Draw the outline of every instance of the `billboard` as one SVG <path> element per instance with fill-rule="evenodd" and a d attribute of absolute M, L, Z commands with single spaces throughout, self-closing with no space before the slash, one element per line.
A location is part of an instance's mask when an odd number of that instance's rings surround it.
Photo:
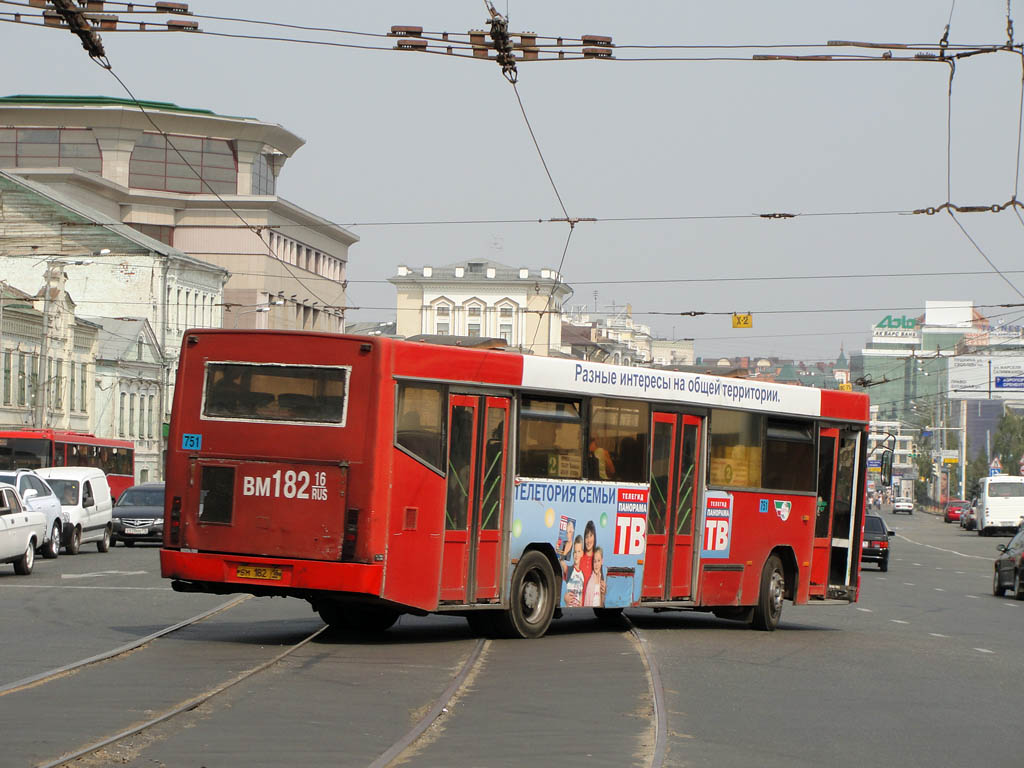
<path fill-rule="evenodd" d="M 953 399 L 969 399 L 1024 400 L 1024 356 L 970 356 L 954 357 L 949 360 L 949 397 Z"/>

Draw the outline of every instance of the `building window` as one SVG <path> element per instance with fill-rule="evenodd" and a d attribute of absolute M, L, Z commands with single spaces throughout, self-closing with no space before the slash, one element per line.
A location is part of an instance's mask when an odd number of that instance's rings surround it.
<path fill-rule="evenodd" d="M 136 359 L 140 361 L 143 359 L 143 342 L 142 338 L 137 339 Z"/>
<path fill-rule="evenodd" d="M 438 317 L 442 317 L 446 318 L 450 316 L 450 307 L 447 305 L 440 305 L 436 307 L 436 313 Z"/>
<path fill-rule="evenodd" d="M 12 353 L 6 350 L 3 354 L 3 405 L 10 405 L 12 396 Z"/>
<path fill-rule="evenodd" d="M 499 335 L 506 343 L 511 344 L 512 342 L 512 324 L 501 324 L 499 327 Z"/>
<path fill-rule="evenodd" d="M 468 317 L 473 318 L 479 318 L 481 315 L 481 307 L 477 305 L 472 306 L 468 307 Z"/>
<path fill-rule="evenodd" d="M 55 398 L 56 409 L 62 412 L 63 408 L 64 392 L 63 359 L 57 358 L 55 366 L 54 387 L 56 397 Z"/>
<path fill-rule="evenodd" d="M 270 161 L 270 157 L 266 154 L 259 154 L 253 163 L 252 172 L 251 194 L 256 195 L 271 195 L 275 194 L 275 179 Z"/>
<path fill-rule="evenodd" d="M 237 163 L 231 143 L 223 139 L 176 135 L 165 136 L 158 133 L 146 132 L 139 138 L 132 152 L 129 167 L 129 187 L 195 194 L 204 193 L 236 194 L 237 190 Z"/>
<path fill-rule="evenodd" d="M 443 323 L 439 322 L 436 326 L 436 335 L 450 335 L 450 326 L 448 322 Z"/>
<path fill-rule="evenodd" d="M 121 392 L 120 396 L 120 400 L 118 426 L 118 432 L 119 436 L 124 437 L 125 435 L 125 418 L 126 394 Z"/>
<path fill-rule="evenodd" d="M 504 305 L 499 308 L 499 315 L 501 319 L 510 319 L 513 317 L 514 309 L 512 306 Z"/>
<path fill-rule="evenodd" d="M 87 410 L 87 387 L 86 364 L 82 362 L 80 370 L 80 410 L 83 412 Z"/>
<path fill-rule="evenodd" d="M 129 400 L 129 416 L 128 435 L 132 437 L 136 437 L 135 423 L 136 401 L 136 394 L 131 392 Z"/>
<path fill-rule="evenodd" d="M 467 335 L 470 337 L 480 337 L 481 333 L 481 327 L 479 323 L 469 323 L 467 327 Z"/>
<path fill-rule="evenodd" d="M 69 361 L 69 385 L 68 389 L 69 399 L 69 412 L 74 412 L 75 408 L 76 389 L 75 364 L 73 361 Z"/>
<path fill-rule="evenodd" d="M 85 128 L 0 128 L 0 167 L 69 167 L 92 173 L 101 174 L 102 160 L 100 148 L 91 129 Z"/>
<path fill-rule="evenodd" d="M 155 432 L 155 423 L 154 419 L 155 413 L 155 395 L 149 395 L 148 400 L 148 438 L 153 440 Z"/>

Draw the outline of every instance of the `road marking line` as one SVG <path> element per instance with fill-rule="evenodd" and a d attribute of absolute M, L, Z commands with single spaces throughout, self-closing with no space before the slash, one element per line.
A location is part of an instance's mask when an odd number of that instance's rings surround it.
<path fill-rule="evenodd" d="M 907 621 L 902 620 L 890 619 L 891 622 L 905 625 L 910 623 Z"/>
<path fill-rule="evenodd" d="M 858 611 L 870 613 L 873 612 L 872 609 L 863 608 L 861 607 L 857 607 Z"/>
<path fill-rule="evenodd" d="M 955 571 L 955 574 L 958 575 L 964 575 L 965 573 L 966 572 L 959 571 Z"/>
<path fill-rule="evenodd" d="M 162 591 L 174 591 L 169 587 L 143 587 L 121 586 L 89 586 L 67 585 L 4 585 L 0 586 L 0 590 L 5 589 L 51 589 L 70 590 L 74 589 L 81 590 L 115 590 Z"/>
<path fill-rule="evenodd" d="M 975 595 L 969 595 L 971 594 L 965 596 L 968 598 L 973 599 L 978 599 L 979 596 Z"/>
<path fill-rule="evenodd" d="M 944 634 L 938 633 L 929 633 L 929 635 L 934 637 L 941 638 L 948 638 L 949 636 Z"/>
<path fill-rule="evenodd" d="M 920 567 L 921 565 L 921 563 L 914 562 L 913 565 L 916 566 Z"/>
<path fill-rule="evenodd" d="M 935 588 L 934 587 L 935 591 L 941 592 L 943 592 L 946 591 L 942 588 Z"/>
<path fill-rule="evenodd" d="M 61 574 L 61 579 L 78 579 L 91 578 L 108 575 L 142 575 L 148 573 L 147 571 L 131 571 L 109 570 L 105 571 L 76 574 Z"/>
<path fill-rule="evenodd" d="M 973 649 L 981 653 L 993 654 L 995 652 L 993 651 L 988 649 L 982 648 L 975 648 Z"/>
<path fill-rule="evenodd" d="M 939 551 L 954 554 L 961 557 L 985 560 L 991 560 L 990 557 L 977 556 L 963 553 L 953 550 L 922 543 L 909 538 L 902 534 L 896 533 L 897 537 L 902 539 L 912 544 L 925 547 Z"/>
<path fill-rule="evenodd" d="M 915 584 L 913 583 L 904 582 L 904 585 L 907 586 L 915 586 Z"/>

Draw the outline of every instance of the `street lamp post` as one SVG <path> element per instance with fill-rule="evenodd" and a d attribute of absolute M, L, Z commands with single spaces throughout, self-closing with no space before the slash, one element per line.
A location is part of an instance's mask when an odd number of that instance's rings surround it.
<path fill-rule="evenodd" d="M 270 306 L 261 307 L 240 312 L 235 316 L 234 321 L 233 328 L 237 329 L 238 325 L 238 321 L 241 316 L 245 314 L 254 313 L 266 313 L 270 311 Z"/>

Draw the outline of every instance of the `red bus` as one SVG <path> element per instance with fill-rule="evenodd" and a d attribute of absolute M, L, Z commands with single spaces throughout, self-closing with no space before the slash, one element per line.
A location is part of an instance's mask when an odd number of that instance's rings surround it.
<path fill-rule="evenodd" d="M 332 626 L 368 630 L 387 629 L 402 613 L 464 615 L 476 631 L 537 638 L 562 611 L 588 607 L 604 618 L 629 607 L 704 610 L 769 630 L 778 624 L 784 598 L 797 604 L 856 601 L 865 493 L 869 401 L 866 395 L 691 373 L 635 368 L 378 338 L 283 331 L 239 331 L 191 330 L 184 335 L 170 429 L 162 573 L 177 591 L 302 597 Z"/>
<path fill-rule="evenodd" d="M 99 438 L 91 434 L 57 429 L 26 429 L 0 430 L 0 469 L 31 469 L 55 466 L 84 466 L 100 468 L 106 473 L 112 494 L 116 499 L 124 489 L 134 485 L 134 446 L 131 441 L 115 439 Z"/>

